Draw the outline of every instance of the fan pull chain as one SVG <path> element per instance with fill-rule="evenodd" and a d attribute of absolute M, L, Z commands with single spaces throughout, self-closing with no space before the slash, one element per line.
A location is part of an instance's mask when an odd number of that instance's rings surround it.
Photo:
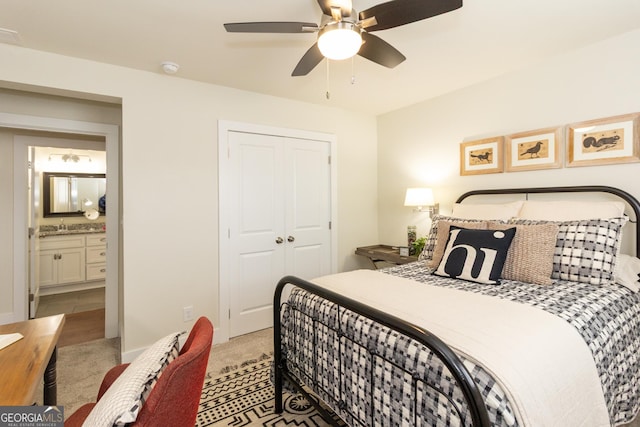
<path fill-rule="evenodd" d="M 351 59 L 352 70 L 351 83 L 353 85 L 355 85 L 356 81 L 355 70 L 355 54 Z"/>
<path fill-rule="evenodd" d="M 330 61 L 327 57 L 326 62 L 326 99 L 329 100 L 330 98 L 330 87 L 329 68 L 329 63 Z"/>

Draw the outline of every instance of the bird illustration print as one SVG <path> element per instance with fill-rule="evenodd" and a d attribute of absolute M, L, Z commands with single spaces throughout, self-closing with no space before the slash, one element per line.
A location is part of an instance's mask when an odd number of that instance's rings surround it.
<path fill-rule="evenodd" d="M 524 157 L 525 155 L 529 154 L 529 158 L 538 157 L 539 157 L 539 153 L 543 144 L 542 141 L 537 141 L 533 146 L 527 149 L 527 150 L 520 154 L 520 157 Z"/>
<path fill-rule="evenodd" d="M 470 153 L 470 156 L 477 159 L 478 162 L 485 162 L 490 163 L 490 161 L 491 151 L 487 151 L 479 154 Z"/>

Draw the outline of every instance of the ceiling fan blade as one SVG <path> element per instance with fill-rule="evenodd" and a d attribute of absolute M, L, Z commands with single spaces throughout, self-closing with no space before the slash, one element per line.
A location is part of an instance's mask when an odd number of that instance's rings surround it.
<path fill-rule="evenodd" d="M 342 16 L 350 16 L 353 8 L 352 0 L 317 0 L 318 3 L 324 15 L 332 16 L 332 7 L 340 7 Z"/>
<path fill-rule="evenodd" d="M 383 30 L 411 23 L 455 10 L 462 7 L 462 0 L 394 0 L 379 4 L 359 13 L 359 18 L 361 21 L 372 17 L 376 18 L 377 24 L 365 28 L 368 32 Z"/>
<path fill-rule="evenodd" d="M 374 62 L 389 68 L 393 68 L 404 61 L 406 57 L 396 49 L 385 41 L 374 35 L 363 31 L 362 33 L 363 43 L 358 53 L 361 56 Z"/>
<path fill-rule="evenodd" d="M 292 73 L 292 76 L 302 76 L 306 75 L 316 67 L 324 58 L 318 47 L 317 43 L 314 44 L 303 56 L 297 65 Z"/>
<path fill-rule="evenodd" d="M 318 30 L 318 25 L 314 23 L 294 22 L 245 22 L 243 23 L 225 23 L 224 26 L 227 32 L 261 33 L 301 33 L 314 32 Z"/>

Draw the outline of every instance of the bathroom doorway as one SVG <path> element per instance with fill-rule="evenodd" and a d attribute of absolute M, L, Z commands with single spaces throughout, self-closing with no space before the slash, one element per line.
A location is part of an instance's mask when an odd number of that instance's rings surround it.
<path fill-rule="evenodd" d="M 119 202 L 119 129 L 116 125 L 11 114 L 0 113 L 0 128 L 10 131 L 13 149 L 13 250 L 14 255 L 12 264 L 13 292 L 14 297 L 2 319 L 5 323 L 13 321 L 23 320 L 28 317 L 28 306 L 29 294 L 25 285 L 28 281 L 28 205 L 27 192 L 23 190 L 28 187 L 28 146 L 46 146 L 60 148 L 82 149 L 87 147 L 76 147 L 77 140 L 98 139 L 103 141 L 108 165 L 106 173 L 108 191 L 111 196 L 108 210 L 114 214 L 106 217 L 105 241 L 107 262 L 109 271 L 105 279 L 105 327 L 104 334 L 107 339 L 119 336 L 120 326 L 118 305 L 119 259 L 119 219 L 120 215 Z M 45 144 L 24 140 L 33 137 L 50 139 L 58 142 L 49 141 Z M 74 141 L 71 145 L 60 145 L 60 139 L 68 139 Z"/>
<path fill-rule="evenodd" d="M 29 318 L 38 318 L 59 314 L 66 314 L 65 325 L 59 342 L 60 346 L 76 344 L 105 337 L 105 288 L 107 271 L 106 256 L 106 157 L 104 138 L 77 135 L 72 139 L 63 136 L 51 137 L 40 136 L 20 137 L 18 141 L 29 145 L 30 163 L 29 226 L 33 234 L 30 240 L 29 263 Z"/>

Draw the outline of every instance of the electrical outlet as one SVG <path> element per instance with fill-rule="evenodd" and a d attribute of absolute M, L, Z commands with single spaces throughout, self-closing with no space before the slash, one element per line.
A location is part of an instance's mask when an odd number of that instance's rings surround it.
<path fill-rule="evenodd" d="M 187 307 L 183 307 L 183 321 L 186 322 L 192 321 L 194 319 L 193 306 L 185 306 Z"/>

